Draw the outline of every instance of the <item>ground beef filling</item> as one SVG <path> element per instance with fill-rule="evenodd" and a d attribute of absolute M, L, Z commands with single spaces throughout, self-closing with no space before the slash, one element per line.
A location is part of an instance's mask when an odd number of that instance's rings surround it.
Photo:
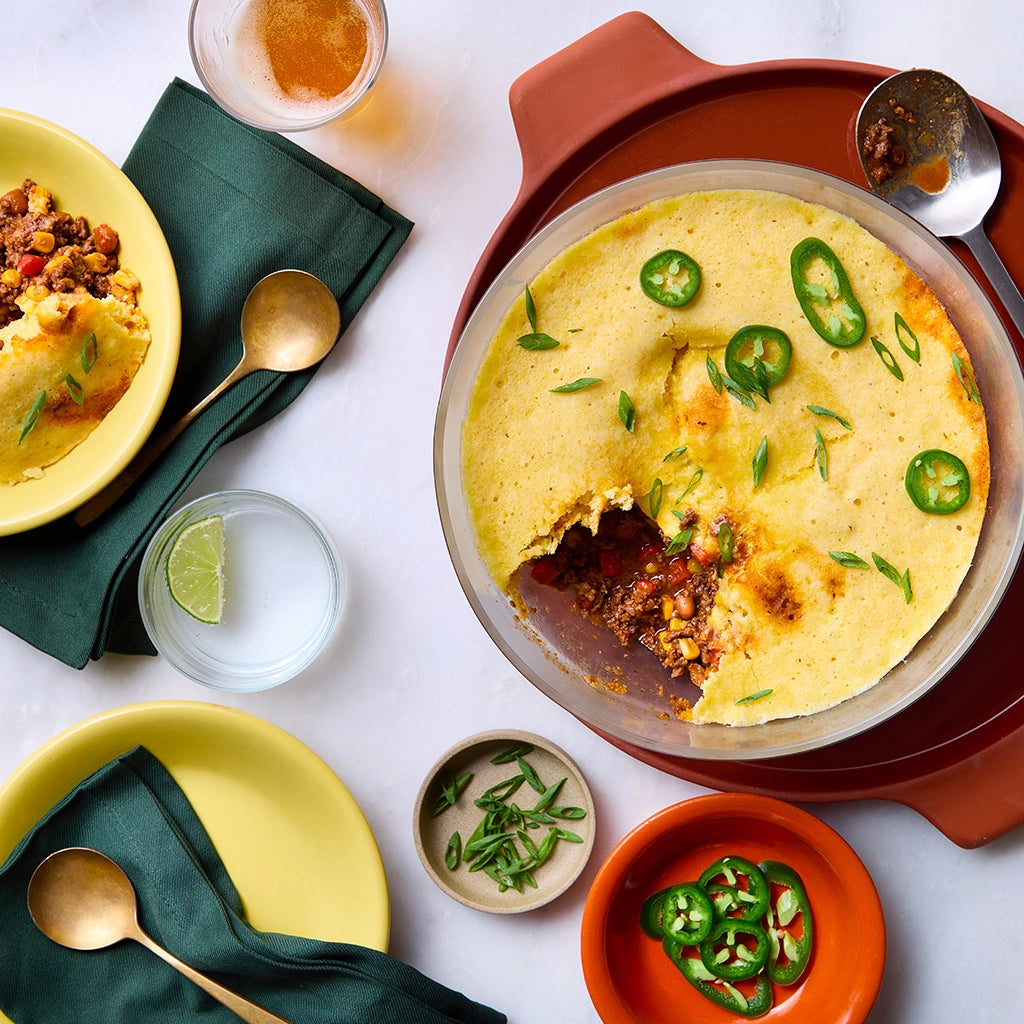
<path fill-rule="evenodd" d="M 119 270 L 117 232 L 105 223 L 90 229 L 85 219 L 53 208 L 51 193 L 28 178 L 23 184 L 0 195 L 0 328 L 23 315 L 15 301 L 24 294 L 39 299 L 50 293 L 83 290 L 99 298 L 124 291 L 117 277 Z"/>
<path fill-rule="evenodd" d="M 906 151 L 896 140 L 896 130 L 884 117 L 867 126 L 862 145 L 862 153 L 865 158 L 867 175 L 872 183 L 877 186 L 891 178 L 906 165 L 907 157 Z"/>
<path fill-rule="evenodd" d="M 695 544 L 676 554 L 667 554 L 667 543 L 658 526 L 636 509 L 614 510 L 604 513 L 596 536 L 579 524 L 566 532 L 556 552 L 533 563 L 530 573 L 538 582 L 574 592 L 577 611 L 606 626 L 625 647 L 638 641 L 654 653 L 674 677 L 687 676 L 699 686 L 716 660 L 716 641 L 708 622 L 718 587 L 717 563 L 697 557 L 703 553 Z M 696 514 L 689 512 L 680 524 L 684 530 L 696 524 Z"/>

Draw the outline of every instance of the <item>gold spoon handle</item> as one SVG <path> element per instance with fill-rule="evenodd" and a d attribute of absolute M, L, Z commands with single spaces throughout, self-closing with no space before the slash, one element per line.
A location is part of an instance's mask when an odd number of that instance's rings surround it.
<path fill-rule="evenodd" d="M 243 377 L 252 372 L 254 368 L 244 354 L 242 359 L 225 379 L 200 402 L 160 434 L 149 440 L 119 475 L 74 513 L 74 521 L 80 526 L 87 526 L 110 508 L 148 469 L 157 458 L 207 406 Z"/>
<path fill-rule="evenodd" d="M 131 937 L 147 948 L 249 1024 L 289 1024 L 289 1022 L 228 989 L 192 968 L 159 945 L 140 929 L 136 929 Z"/>

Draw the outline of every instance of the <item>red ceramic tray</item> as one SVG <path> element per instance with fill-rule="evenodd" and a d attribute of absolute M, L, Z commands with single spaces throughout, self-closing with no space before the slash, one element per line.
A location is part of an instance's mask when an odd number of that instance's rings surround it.
<path fill-rule="evenodd" d="M 449 356 L 470 313 L 490 283 L 528 239 L 553 216 L 600 188 L 658 167 L 710 158 L 761 158 L 810 166 L 866 187 L 852 137 L 857 114 L 866 95 L 892 69 L 820 60 L 791 60 L 726 67 L 705 62 L 687 50 L 646 15 L 630 12 L 608 23 L 522 75 L 511 87 L 510 104 L 523 158 L 522 188 L 476 266 L 460 307 L 449 346 Z M 959 846 L 977 847 L 1024 822 L 1024 708 L 1019 661 L 1024 648 L 1018 624 L 1024 604 L 1024 573 L 1018 572 L 994 618 L 961 664 L 925 697 L 889 721 L 853 738 L 816 751 L 760 761 L 705 761 L 657 754 L 605 737 L 638 759 L 671 774 L 714 789 L 756 792 L 795 801 L 827 801 L 884 798 L 912 806 Z M 985 228 L 1016 281 L 1024 277 L 1024 126 L 980 103 L 993 128 L 1003 158 L 1003 187 Z M 966 247 L 951 243 L 958 256 L 980 278 L 980 271 Z M 1024 349 L 1024 338 L 1007 323 L 1019 355 Z M 986 287 L 998 310 L 998 297 Z"/>

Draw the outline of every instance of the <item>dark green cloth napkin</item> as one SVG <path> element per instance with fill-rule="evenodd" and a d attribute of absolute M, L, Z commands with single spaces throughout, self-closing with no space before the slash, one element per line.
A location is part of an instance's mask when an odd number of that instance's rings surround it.
<path fill-rule="evenodd" d="M 152 938 L 193 967 L 294 1024 L 504 1024 L 506 1016 L 445 987 L 388 954 L 359 946 L 256 931 L 244 919 L 238 894 L 187 798 L 158 760 L 140 746 L 99 769 L 63 798 L 18 845 L 0 871 L 0 1009 L 16 1024 L 56 1024 L 74 1020 L 91 1024 L 173 1024 L 200 1019 L 215 1024 L 237 1024 L 238 1018 L 139 944 L 127 940 L 105 950 L 86 952 L 67 950 L 38 933 L 27 911 L 27 884 L 37 865 L 52 852 L 70 846 L 89 846 L 109 855 L 125 869 L 138 894 L 140 925 Z"/>
<path fill-rule="evenodd" d="M 261 276 L 284 267 L 305 270 L 323 279 L 339 300 L 344 331 L 409 235 L 412 224 L 359 184 L 281 136 L 253 129 L 228 116 L 203 92 L 178 79 L 167 88 L 123 166 L 151 207 L 167 239 L 176 267 L 182 299 L 182 341 L 180 362 L 163 420 L 171 423 L 200 400 L 235 366 L 241 356 L 240 315 L 245 296 Z M 147 541 L 205 462 L 225 442 L 276 414 L 299 394 L 314 371 L 285 375 L 261 370 L 237 384 L 198 418 L 119 505 L 86 529 L 67 519 L 0 540 L 0 624 L 40 649 L 79 669 L 108 649 L 126 653 L 154 653 L 141 623 L 135 593 L 139 558 Z"/>

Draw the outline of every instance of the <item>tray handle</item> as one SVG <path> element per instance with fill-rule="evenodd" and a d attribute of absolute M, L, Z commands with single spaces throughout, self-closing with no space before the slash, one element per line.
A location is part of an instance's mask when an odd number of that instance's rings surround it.
<path fill-rule="evenodd" d="M 511 86 L 509 101 L 523 159 L 523 192 L 532 192 L 535 184 L 620 118 L 624 101 L 633 109 L 640 109 L 714 67 L 690 52 L 647 15 L 635 10 L 616 17 L 523 73 Z"/>
<path fill-rule="evenodd" d="M 692 54 L 646 14 L 633 11 L 614 18 L 521 74 L 510 87 L 509 103 L 522 157 L 522 179 L 517 195 L 473 271 L 456 316 L 444 360 L 445 374 L 459 337 L 476 303 L 511 254 L 503 250 L 505 236 L 516 233 L 518 219 L 543 220 L 546 210 L 543 186 L 553 173 L 621 119 L 625 111 L 634 111 L 658 102 L 690 83 L 713 76 L 716 66 Z"/>
<path fill-rule="evenodd" d="M 978 848 L 1009 832 L 1024 822 L 1024 793 L 1012 780 L 1024 778 L 1024 729 L 1017 729 L 964 760 L 906 782 L 881 787 L 867 795 L 901 803 L 919 813 L 955 844 L 966 849 Z"/>

